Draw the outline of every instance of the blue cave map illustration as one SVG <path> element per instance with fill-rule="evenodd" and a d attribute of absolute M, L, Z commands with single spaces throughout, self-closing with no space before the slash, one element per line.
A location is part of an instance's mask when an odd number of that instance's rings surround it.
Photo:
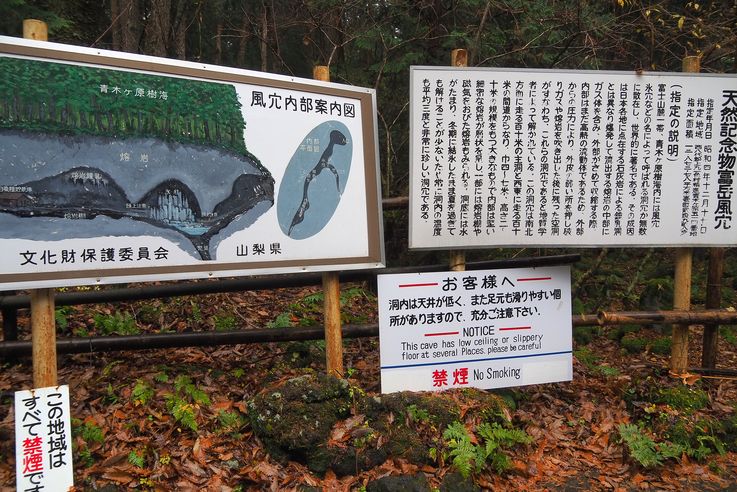
<path fill-rule="evenodd" d="M 171 240 L 196 259 L 211 260 L 221 240 L 250 226 L 274 204 L 274 180 L 270 172 L 247 150 L 243 135 L 246 124 L 234 86 L 228 84 L 0 56 L 0 169 L 0 238 L 52 241 L 105 236 L 157 236 Z"/>
<path fill-rule="evenodd" d="M 277 212 L 279 224 L 282 232 L 293 239 L 304 239 L 315 235 L 325 227 L 332 217 L 338 206 L 345 188 L 351 165 L 353 146 L 349 129 L 343 123 L 332 120 L 319 124 L 304 137 L 288 164 L 280 185 L 277 201 Z"/>

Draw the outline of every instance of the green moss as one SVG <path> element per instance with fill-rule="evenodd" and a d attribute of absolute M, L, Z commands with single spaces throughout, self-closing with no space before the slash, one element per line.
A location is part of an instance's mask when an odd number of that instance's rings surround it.
<path fill-rule="evenodd" d="M 704 408 L 709 402 L 709 397 L 707 393 L 701 389 L 683 385 L 679 385 L 669 388 L 659 389 L 656 397 L 655 402 L 666 404 L 677 410 L 690 412 Z"/>
<path fill-rule="evenodd" d="M 644 352 L 647 342 L 645 339 L 631 335 L 626 335 L 620 340 L 620 344 L 623 349 L 629 353 L 634 354 Z"/>
<path fill-rule="evenodd" d="M 671 337 L 661 337 L 651 342 L 651 351 L 656 354 L 661 355 L 667 355 L 671 353 L 672 341 Z"/>

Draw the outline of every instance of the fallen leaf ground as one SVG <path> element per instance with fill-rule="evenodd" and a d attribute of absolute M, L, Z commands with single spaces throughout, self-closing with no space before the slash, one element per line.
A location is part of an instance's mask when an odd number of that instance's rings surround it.
<path fill-rule="evenodd" d="M 307 371 L 324 371 L 319 342 L 304 345 L 297 351 L 288 343 L 60 356 L 58 381 L 70 385 L 75 432 L 75 482 L 80 490 L 275 490 L 359 490 L 372 480 L 389 475 L 423 473 L 434 487 L 453 469 L 446 463 L 420 466 L 397 458 L 355 475 L 339 477 L 330 472 L 318 477 L 296 462 L 280 463 L 270 457 L 246 421 L 247 402 L 266 386 Z M 700 460 L 681 455 L 651 469 L 637 464 L 619 438 L 619 424 L 661 419 L 731 419 L 737 410 L 737 377 L 691 378 L 688 385 L 709 397 L 701 409 L 683 411 L 663 403 L 638 400 L 655 389 L 685 386 L 667 374 L 667 355 L 658 355 L 648 348 L 638 353 L 625 352 L 612 327 L 598 330 L 586 346 L 577 345 L 573 382 L 516 388 L 507 394 L 517 403 L 511 411 L 512 421 L 534 438 L 533 443 L 511 450 L 512 468 L 501 476 L 487 469 L 473 476 L 475 484 L 485 490 L 737 490 L 737 452 L 712 453 Z M 126 329 L 125 317 L 105 328 L 103 320 L 125 312 L 142 331 L 176 331 L 248 328 L 321 321 L 316 287 L 181 298 L 146 302 L 66 308 L 58 320 L 64 335 Z M 12 391 L 32 387 L 30 359 L 0 365 L 0 491 L 15 489 Z M 378 339 L 345 340 L 345 364 L 352 384 L 371 395 L 379 392 Z M 363 294 L 360 286 L 346 286 L 350 298 L 344 307 L 344 317 L 351 322 L 375 322 L 375 299 Z M 174 418 L 164 403 L 179 394 L 193 417 L 196 431 Z M 737 368 L 735 345 L 721 342 L 718 368 Z M 700 357 L 700 329 L 691 331 L 690 363 L 696 366 Z M 207 398 L 177 393 L 187 380 Z M 656 340 L 662 333 L 656 328 L 644 328 L 639 332 L 645 340 Z M 21 333 L 28 333 L 26 317 L 21 316 Z"/>

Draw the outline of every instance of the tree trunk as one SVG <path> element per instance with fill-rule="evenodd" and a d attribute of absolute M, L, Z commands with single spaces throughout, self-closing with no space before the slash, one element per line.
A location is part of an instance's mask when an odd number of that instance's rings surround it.
<path fill-rule="evenodd" d="M 181 1 L 175 3 L 176 7 L 174 14 L 173 21 L 171 24 L 174 37 L 171 47 L 175 56 L 182 60 L 186 59 L 186 33 L 192 19 L 195 18 L 200 9 L 201 3 L 196 4 L 196 9 L 189 14 L 189 7 L 195 2 L 187 2 Z"/>
<path fill-rule="evenodd" d="M 237 53 L 236 64 L 239 68 L 245 66 L 245 60 L 248 41 L 250 40 L 250 32 L 248 29 L 249 26 L 248 17 L 244 11 L 243 17 L 241 33 L 239 40 L 238 51 Z"/>
<path fill-rule="evenodd" d="M 112 49 L 117 51 L 121 51 L 121 26 L 119 17 L 121 12 L 120 11 L 120 7 L 119 0 L 111 0 L 110 4 L 111 20 L 112 44 Z"/>
<path fill-rule="evenodd" d="M 150 55 L 162 57 L 167 56 L 167 51 L 169 36 L 171 29 L 171 0 L 151 0 L 151 8 L 145 30 L 144 41 L 144 52 Z"/>
<path fill-rule="evenodd" d="M 220 65 L 222 64 L 222 36 L 223 26 L 222 22 L 218 22 L 216 29 L 215 42 L 215 64 Z"/>
<path fill-rule="evenodd" d="M 262 5 L 261 32 L 260 41 L 261 67 L 261 71 L 265 72 L 268 71 L 268 7 L 264 2 Z"/>
<path fill-rule="evenodd" d="M 140 10 L 139 0 L 121 0 L 121 6 L 120 20 L 121 30 L 121 50 L 128 52 L 137 53 L 139 50 L 140 39 L 143 27 L 143 21 Z"/>

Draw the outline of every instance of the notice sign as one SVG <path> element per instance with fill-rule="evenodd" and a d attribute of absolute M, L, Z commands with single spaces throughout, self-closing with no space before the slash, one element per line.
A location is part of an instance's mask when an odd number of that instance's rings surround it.
<path fill-rule="evenodd" d="M 407 390 L 426 391 L 471 387 L 486 389 L 572 380 L 572 357 L 570 269 L 567 265 L 546 268 L 383 275 L 378 276 L 381 383 L 383 393 Z"/>
<path fill-rule="evenodd" d="M 737 139 L 737 78 L 733 75 L 542 70 L 472 69 L 414 67 L 411 71 L 411 128 L 410 247 L 427 249 L 502 246 L 708 246 L 737 244 L 737 197 L 734 180 Z"/>
<path fill-rule="evenodd" d="M 35 491 L 44 490 L 65 491 L 73 486 L 72 439 L 70 420 L 69 388 L 67 385 L 43 388 L 15 392 L 16 475 L 17 491 Z"/>

